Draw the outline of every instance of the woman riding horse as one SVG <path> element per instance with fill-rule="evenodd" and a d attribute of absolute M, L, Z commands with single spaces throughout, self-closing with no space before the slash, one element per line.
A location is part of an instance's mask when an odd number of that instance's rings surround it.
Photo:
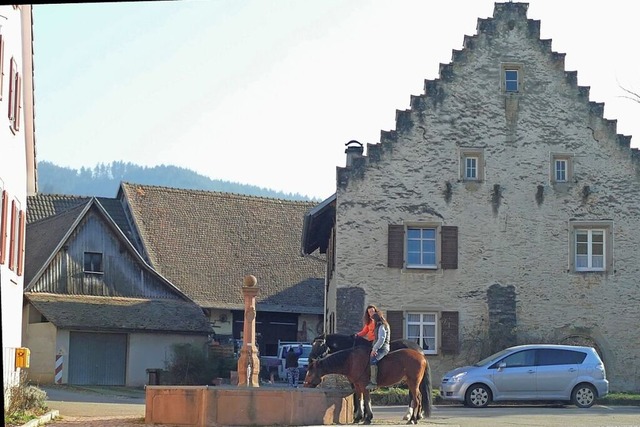
<path fill-rule="evenodd" d="M 361 337 L 354 337 L 353 335 L 339 334 L 333 334 L 324 334 L 319 336 L 314 339 L 311 352 L 309 356 L 310 361 L 336 352 L 342 350 L 353 348 L 357 346 L 365 346 L 370 349 L 371 342 Z M 420 384 L 420 390 L 422 398 L 421 406 L 424 413 L 417 414 L 419 418 L 431 416 L 432 406 L 432 388 L 430 367 L 427 360 L 427 366 L 425 374 Z M 400 349 L 405 348 L 412 350 L 421 355 L 426 359 L 420 346 L 414 342 L 409 340 L 399 339 L 390 342 L 390 352 Z M 405 420 L 412 416 L 413 410 L 409 404 L 408 412 L 404 417 Z M 356 407 L 358 402 L 355 402 Z"/>
<path fill-rule="evenodd" d="M 369 378 L 369 371 L 367 367 L 371 353 L 369 348 L 365 346 L 360 346 L 336 352 L 319 359 L 310 361 L 304 383 L 304 387 L 315 387 L 320 384 L 322 377 L 328 374 L 342 374 L 353 384 L 356 403 L 354 422 L 364 421 L 365 424 L 370 424 L 373 417 L 370 399 L 370 391 L 366 388 Z M 379 386 L 390 386 L 405 380 L 412 395 L 411 407 L 414 409 L 408 423 L 417 424 L 421 410 L 421 402 L 422 398 L 419 386 L 426 371 L 427 362 L 423 355 L 408 349 L 401 349 L 388 353 L 379 363 L 379 369 L 377 381 Z"/>

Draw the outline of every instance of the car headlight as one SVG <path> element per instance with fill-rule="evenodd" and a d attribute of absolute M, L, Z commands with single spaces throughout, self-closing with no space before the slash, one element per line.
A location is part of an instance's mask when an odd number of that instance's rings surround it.
<path fill-rule="evenodd" d="M 457 383 L 462 381 L 463 379 L 467 374 L 467 372 L 463 372 L 459 373 L 450 377 L 448 382 L 451 383 Z"/>

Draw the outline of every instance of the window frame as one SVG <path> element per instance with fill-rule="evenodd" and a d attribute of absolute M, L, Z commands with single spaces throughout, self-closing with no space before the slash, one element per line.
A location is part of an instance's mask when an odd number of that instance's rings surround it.
<path fill-rule="evenodd" d="M 550 153 L 550 184 L 567 184 L 573 181 L 574 170 L 573 159 L 573 154 L 565 153 Z M 561 162 L 559 161 L 566 162 L 566 168 L 565 173 L 566 175 L 565 180 L 557 180 L 557 162 Z"/>
<path fill-rule="evenodd" d="M 417 270 L 438 270 L 441 262 L 441 250 L 442 246 L 441 241 L 441 223 L 433 222 L 409 222 L 404 225 L 405 230 L 404 245 L 404 252 L 405 256 L 404 265 L 405 269 Z M 434 234 L 434 264 L 414 264 L 409 262 L 409 230 L 433 230 Z M 422 250 L 420 253 L 422 258 L 423 253 Z"/>
<path fill-rule="evenodd" d="M 574 221 L 569 221 L 569 271 L 573 273 L 606 273 L 613 272 L 613 265 L 614 261 L 613 254 L 613 220 L 591 221 Z M 602 250 L 603 254 L 602 267 L 593 267 L 593 241 L 588 239 L 587 243 L 588 245 L 588 267 L 578 267 L 577 256 L 578 256 L 577 249 L 577 236 L 586 231 L 588 236 L 592 236 L 594 231 L 602 232 L 603 241 L 602 244 Z"/>
<path fill-rule="evenodd" d="M 523 69 L 523 64 L 519 63 L 510 62 L 506 62 L 501 64 L 501 89 L 504 94 L 518 94 L 523 92 L 523 78 L 524 74 Z M 515 85 L 516 83 L 516 90 L 511 90 L 508 83 L 515 81 L 512 79 L 507 79 L 507 73 L 514 72 L 516 73 Z"/>
<path fill-rule="evenodd" d="M 460 180 L 464 182 L 484 182 L 484 148 L 480 147 L 461 147 L 459 150 L 459 156 L 460 162 L 459 166 L 460 170 Z M 476 159 L 476 177 L 469 177 L 467 174 L 467 159 Z"/>
<path fill-rule="evenodd" d="M 405 339 L 416 342 L 421 347 L 424 354 L 436 355 L 440 344 L 439 333 L 440 335 L 439 320 L 439 314 L 437 311 L 419 310 L 406 310 L 404 313 L 404 335 Z M 419 336 L 409 335 L 409 326 L 415 326 L 419 326 Z M 433 326 L 433 336 L 423 335 L 425 330 L 425 326 Z M 420 321 L 410 321 L 409 318 L 412 315 L 416 315 L 420 316 Z M 425 349 L 423 344 L 425 340 L 432 340 L 433 346 L 427 344 L 429 348 Z M 428 316 L 433 316 L 433 322 L 424 319 Z M 416 338 L 420 341 L 415 341 Z"/>

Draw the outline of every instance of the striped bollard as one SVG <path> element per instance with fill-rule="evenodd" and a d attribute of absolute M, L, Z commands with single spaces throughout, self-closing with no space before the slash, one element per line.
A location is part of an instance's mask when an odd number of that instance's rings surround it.
<path fill-rule="evenodd" d="M 58 384 L 62 384 L 62 378 L 63 360 L 63 356 L 61 355 L 56 355 L 55 364 L 55 383 Z"/>

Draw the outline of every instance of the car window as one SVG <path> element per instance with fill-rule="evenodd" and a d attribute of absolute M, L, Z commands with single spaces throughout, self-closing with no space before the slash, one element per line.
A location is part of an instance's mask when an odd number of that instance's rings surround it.
<path fill-rule="evenodd" d="M 507 368 L 512 367 L 516 367 L 533 366 L 535 362 L 535 350 L 523 350 L 525 351 L 520 351 L 505 357 L 496 363 L 496 366 L 501 363 L 505 363 Z"/>
<path fill-rule="evenodd" d="M 537 360 L 536 364 L 539 366 L 556 365 L 576 364 L 580 364 L 583 362 L 587 355 L 586 353 L 572 350 L 554 349 L 539 349 L 537 353 Z"/>
<path fill-rule="evenodd" d="M 478 367 L 482 366 L 487 365 L 500 358 L 505 354 L 509 353 L 510 351 L 508 348 L 497 353 L 491 355 L 472 365 Z"/>

